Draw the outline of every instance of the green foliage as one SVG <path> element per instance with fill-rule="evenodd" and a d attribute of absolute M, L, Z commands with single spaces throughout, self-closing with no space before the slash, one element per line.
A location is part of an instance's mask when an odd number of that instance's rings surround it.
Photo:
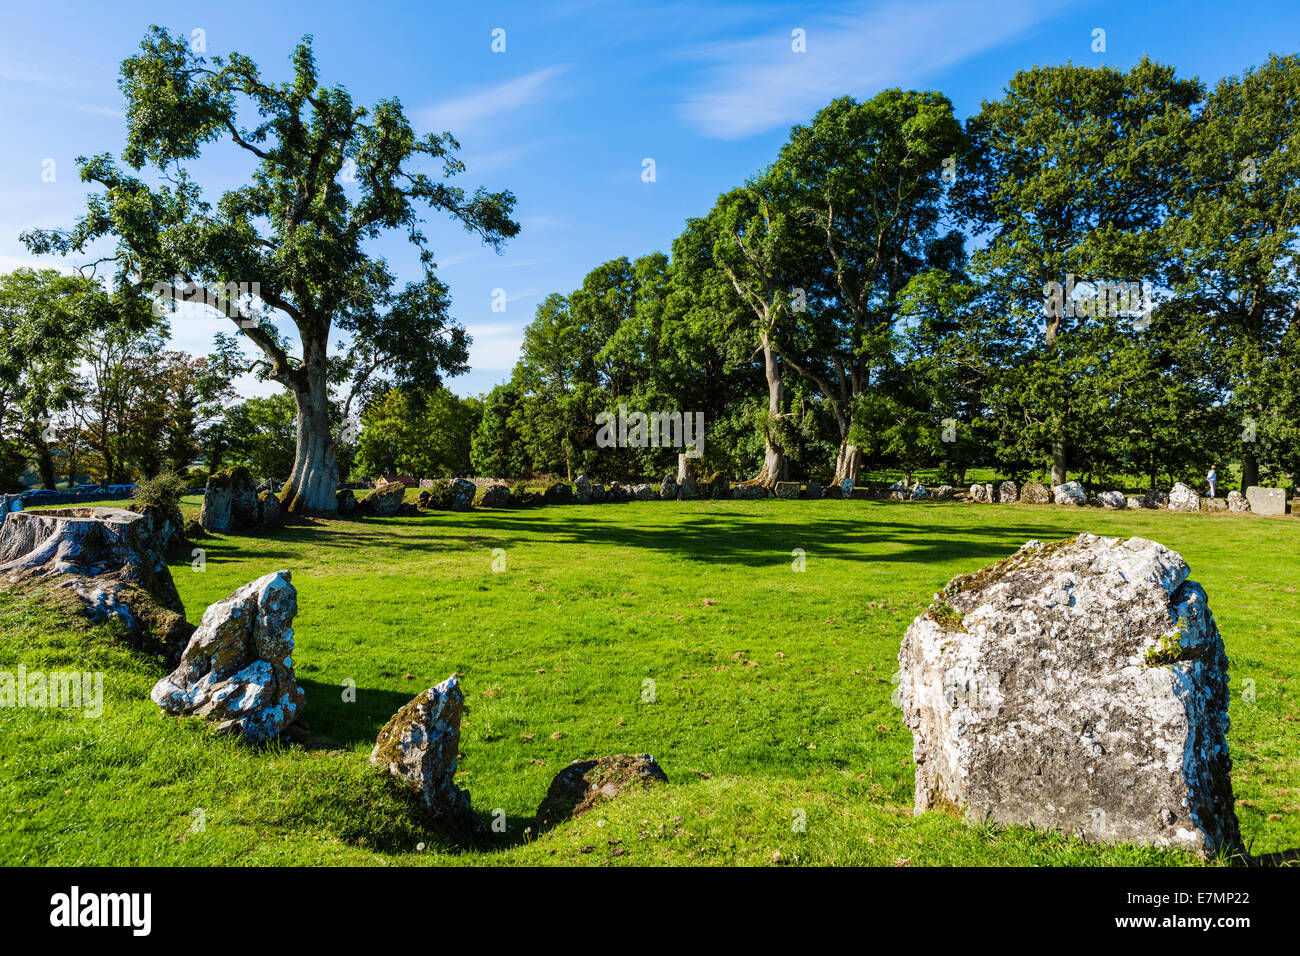
<path fill-rule="evenodd" d="M 154 477 L 143 479 L 137 483 L 133 496 L 135 503 L 145 506 L 153 506 L 168 514 L 178 513 L 181 499 L 186 493 L 190 482 L 172 472 L 164 472 Z"/>
<path fill-rule="evenodd" d="M 445 388 L 417 396 L 394 388 L 369 406 L 363 413 L 354 470 L 359 477 L 372 477 L 384 474 L 399 474 L 426 477 L 469 474 L 471 437 L 479 426 L 482 409 L 478 400 L 462 400 Z"/>

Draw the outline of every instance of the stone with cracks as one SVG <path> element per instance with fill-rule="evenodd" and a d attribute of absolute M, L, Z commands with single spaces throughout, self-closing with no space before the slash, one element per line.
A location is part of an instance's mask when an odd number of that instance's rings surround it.
<path fill-rule="evenodd" d="M 753 500 L 766 499 L 769 495 L 768 489 L 761 485 L 755 484 L 737 484 L 731 490 L 732 497 L 738 500 Z"/>
<path fill-rule="evenodd" d="M 395 777 L 401 785 L 413 792 L 425 810 L 445 823 L 461 824 L 473 821 L 469 793 L 458 788 L 454 783 L 457 761 L 464 699 L 457 677 L 453 675 L 438 685 L 426 690 L 402 707 L 387 723 L 379 734 L 370 758 L 371 764 Z"/>
<path fill-rule="evenodd" d="M 1043 482 L 1032 481 L 1026 483 L 1020 491 L 1020 501 L 1024 503 L 1037 504 L 1047 504 L 1054 500 L 1051 492 Z"/>
<path fill-rule="evenodd" d="M 930 493 L 926 487 L 921 483 L 917 481 L 911 488 L 909 492 L 909 496 L 911 500 L 925 500 L 930 497 Z"/>
<path fill-rule="evenodd" d="M 1119 491 L 1112 490 L 1101 492 L 1097 495 L 1097 499 L 1105 508 L 1113 510 L 1125 510 L 1128 506 L 1128 499 L 1123 493 Z"/>
<path fill-rule="evenodd" d="M 455 511 L 463 512 L 472 510 L 475 497 L 477 493 L 477 487 L 473 482 L 463 478 L 451 479 L 450 486 L 451 509 Z"/>
<path fill-rule="evenodd" d="M 854 481 L 852 477 L 845 477 L 839 484 L 841 498 L 846 499 L 852 498 L 854 487 Z"/>
<path fill-rule="evenodd" d="M 1170 511 L 1193 512 L 1200 510 L 1200 496 L 1194 489 L 1182 482 L 1177 482 L 1169 493 L 1167 506 Z"/>
<path fill-rule="evenodd" d="M 589 479 L 584 475 L 580 475 L 575 479 L 574 486 L 574 495 L 576 503 L 583 504 L 591 503 L 592 497 L 592 485 Z"/>
<path fill-rule="evenodd" d="M 163 542 L 147 516 L 120 508 L 89 507 L 12 512 L 0 528 L 0 578 L 17 587 L 44 585 L 68 588 L 75 594 L 87 616 L 96 621 L 118 620 L 125 626 L 128 643 L 137 650 L 162 651 L 173 662 L 193 629 L 185 621 L 184 608 L 164 557 Z"/>
<path fill-rule="evenodd" d="M 639 483 L 632 487 L 632 496 L 638 501 L 647 501 L 655 499 L 657 496 L 649 484 Z"/>
<path fill-rule="evenodd" d="M 1018 501 L 1019 494 L 1019 490 L 1016 483 L 1011 480 L 1005 480 L 997 486 L 998 500 L 1005 503 L 1012 503 Z"/>
<path fill-rule="evenodd" d="M 943 484 L 934 490 L 931 496 L 932 500 L 937 501 L 950 501 L 954 499 L 955 490 L 951 485 Z"/>
<path fill-rule="evenodd" d="M 1088 502 L 1086 491 L 1078 481 L 1068 481 L 1053 488 L 1054 500 L 1057 505 L 1086 506 Z"/>
<path fill-rule="evenodd" d="M 1188 849 L 1207 856 L 1239 845 L 1226 738 L 1228 727 L 1228 660 L 1205 594 L 1180 555 L 1157 543 L 1136 537 L 1126 541 L 1084 534 L 1049 546 L 1035 541 L 995 566 L 953 579 L 908 629 L 900 650 L 899 699 L 914 739 L 915 812 L 950 807 L 972 822 L 1031 825 L 1108 843 L 1127 842 Z"/>
<path fill-rule="evenodd" d="M 659 493 L 659 498 L 663 500 L 675 500 L 677 495 L 677 489 L 676 476 L 672 473 L 667 473 L 662 481 Z"/>
<path fill-rule="evenodd" d="M 1250 510 L 1250 504 L 1248 500 L 1240 491 L 1234 489 L 1228 492 L 1227 501 L 1229 510 L 1235 512 L 1246 512 Z"/>
<path fill-rule="evenodd" d="M 538 834 L 567 820 L 575 818 L 607 800 L 616 798 L 629 788 L 646 786 L 669 781 L 666 775 L 650 754 L 619 754 L 591 760 L 573 762 L 555 776 L 537 812 L 534 824 L 534 835 Z"/>
<path fill-rule="evenodd" d="M 677 496 L 678 500 L 693 500 L 698 496 L 698 492 L 696 482 L 694 478 L 688 474 L 680 482 L 677 487 Z"/>
<path fill-rule="evenodd" d="M 296 681 L 293 656 L 294 644 L 292 622 L 298 608 L 289 570 L 281 570 L 263 576 L 236 590 L 230 596 L 209 606 L 186 646 L 177 668 L 154 686 L 150 697 L 168 714 L 201 716 L 215 723 L 217 730 L 237 734 L 250 743 L 265 743 L 277 738 L 300 715 L 305 697 Z"/>

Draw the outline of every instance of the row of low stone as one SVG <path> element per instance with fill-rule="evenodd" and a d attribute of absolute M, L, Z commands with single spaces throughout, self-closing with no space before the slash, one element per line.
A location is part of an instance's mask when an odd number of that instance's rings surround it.
<path fill-rule="evenodd" d="M 1290 508 L 1284 489 L 1249 486 L 1245 494 L 1233 489 L 1225 498 L 1203 497 L 1189 485 L 1178 481 L 1169 492 L 1153 490 L 1135 496 L 1116 490 L 1089 493 L 1078 481 L 1071 481 L 1050 488 L 1039 482 L 1029 482 L 1019 489 L 1014 481 L 1005 481 L 998 483 L 976 484 L 970 487 L 970 500 L 983 503 L 1018 502 L 1072 506 L 1100 506 L 1111 510 L 1162 509 L 1184 512 L 1211 511 L 1253 512 L 1269 515 L 1286 515 Z"/>
<path fill-rule="evenodd" d="M 297 595 L 288 570 L 275 571 L 245 585 L 206 609 L 197 628 L 190 626 L 163 555 L 166 538 L 150 515 L 114 508 L 71 508 L 13 513 L 0 530 L 0 576 L 10 587 L 41 583 L 71 590 L 92 620 L 119 620 L 135 649 L 160 653 L 172 670 L 152 687 L 151 698 L 166 714 L 198 716 L 256 746 L 277 740 L 314 747 L 333 747 L 330 742 L 312 737 L 301 717 L 306 701 L 295 675 L 293 620 L 297 612 Z M 398 711 L 379 733 L 370 762 L 408 789 L 435 823 L 461 833 L 482 834 L 481 819 L 470 810 L 469 794 L 454 785 L 464 698 L 455 675 L 420 694 Z M 557 773 L 536 815 L 536 833 L 579 814 L 630 786 L 667 778 L 652 757 L 644 754 L 622 754 L 575 762 Z"/>

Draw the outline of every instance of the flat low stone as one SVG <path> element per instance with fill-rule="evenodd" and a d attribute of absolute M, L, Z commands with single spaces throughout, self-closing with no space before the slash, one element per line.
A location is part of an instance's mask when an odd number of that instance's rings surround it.
<path fill-rule="evenodd" d="M 1240 845 L 1230 777 L 1227 656 L 1205 594 L 1178 553 L 1141 537 L 1124 540 L 1084 534 L 1051 545 L 1035 541 L 993 567 L 953 579 L 908 629 L 900 650 L 899 700 L 914 740 L 915 812 L 951 807 L 971 822 L 1030 825 L 1107 843 L 1129 842 L 1190 850 L 1208 856 Z"/>
<path fill-rule="evenodd" d="M 1208 511 L 1228 511 L 1228 503 L 1226 499 L 1214 497 L 1215 498 L 1205 497 L 1201 502 L 1203 510 Z"/>
<path fill-rule="evenodd" d="M 379 734 L 370 758 L 372 765 L 390 774 L 404 787 L 412 791 L 427 812 L 447 824 L 478 826 L 471 809 L 469 792 L 457 788 L 454 781 L 459 750 L 460 728 L 465 699 L 454 674 L 441 683 L 424 691 L 401 708 L 386 724 Z"/>
<path fill-rule="evenodd" d="M 775 488 L 775 494 L 777 498 L 788 500 L 796 499 L 800 496 L 801 486 L 800 482 L 777 482 Z"/>
<path fill-rule="evenodd" d="M 264 576 L 237 589 L 230 596 L 209 606 L 186 646 L 177 669 L 155 684 L 150 696 L 167 714 L 200 716 L 214 722 L 218 730 L 235 733 L 250 743 L 265 743 L 279 736 L 299 716 L 305 697 L 296 681 L 293 659 L 294 642 L 291 624 L 298 608 L 289 570 L 281 570 Z"/>
<path fill-rule="evenodd" d="M 769 496 L 768 489 L 759 484 L 737 484 L 731 488 L 732 497 L 739 500 L 755 500 L 764 499 Z"/>
<path fill-rule="evenodd" d="M 1251 512 L 1258 514 L 1278 516 L 1287 514 L 1289 510 L 1289 503 L 1284 489 L 1278 488 L 1269 488 L 1258 486 L 1248 486 L 1245 495 Z"/>
<path fill-rule="evenodd" d="M 535 817 L 534 834 L 539 834 L 567 820 L 578 817 L 606 800 L 615 799 L 630 788 L 666 783 L 668 778 L 652 756 L 645 754 L 619 754 L 585 761 L 576 760 L 554 777 Z"/>

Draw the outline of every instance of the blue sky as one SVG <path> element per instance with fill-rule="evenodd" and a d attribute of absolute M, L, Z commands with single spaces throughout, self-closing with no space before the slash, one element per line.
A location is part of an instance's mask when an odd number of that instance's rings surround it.
<path fill-rule="evenodd" d="M 268 79 L 285 79 L 292 46 L 310 32 L 324 84 L 344 84 L 359 103 L 397 96 L 419 131 L 450 129 L 461 142 L 469 169 L 459 182 L 515 191 L 522 231 L 499 256 L 444 219 L 430 217 L 427 230 L 457 317 L 472 334 L 471 372 L 447 382 L 459 394 L 484 392 L 510 375 L 523 328 L 546 293 L 572 291 L 591 268 L 608 259 L 667 250 L 687 217 L 705 213 L 716 197 L 774 158 L 789 129 L 838 94 L 864 98 L 891 86 L 941 89 L 963 118 L 998 96 L 1015 70 L 1050 63 L 1106 63 L 1125 68 L 1145 54 L 1209 82 L 1300 46 L 1296 4 L 1258 0 L 1246 6 L 1204 2 L 1094 3 L 1045 0 L 818 3 L 415 3 L 227 3 L 20 4 L 6 9 L 0 56 L 0 269 L 37 264 L 17 239 L 23 228 L 70 226 L 85 204 L 74 157 L 121 150 L 125 131 L 116 69 L 154 22 L 186 35 L 201 29 L 209 54 L 237 50 L 253 58 Z M 238 149 L 217 149 L 192 167 L 211 198 L 242 181 L 250 166 Z M 188 311 L 172 319 L 173 346 L 204 354 L 227 320 Z M 377 244 L 402 280 L 415 276 L 415 258 L 403 239 Z M 492 312 L 493 289 L 506 290 L 506 311 Z M 1105 29 L 1106 52 L 1093 52 L 1093 30 Z M 505 53 L 492 52 L 492 32 L 505 30 Z M 794 29 L 804 30 L 806 53 L 791 50 Z M 655 182 L 641 180 L 645 158 L 655 160 Z M 279 387 L 242 381 L 246 395 Z M 54 182 L 42 180 L 53 159 Z"/>

